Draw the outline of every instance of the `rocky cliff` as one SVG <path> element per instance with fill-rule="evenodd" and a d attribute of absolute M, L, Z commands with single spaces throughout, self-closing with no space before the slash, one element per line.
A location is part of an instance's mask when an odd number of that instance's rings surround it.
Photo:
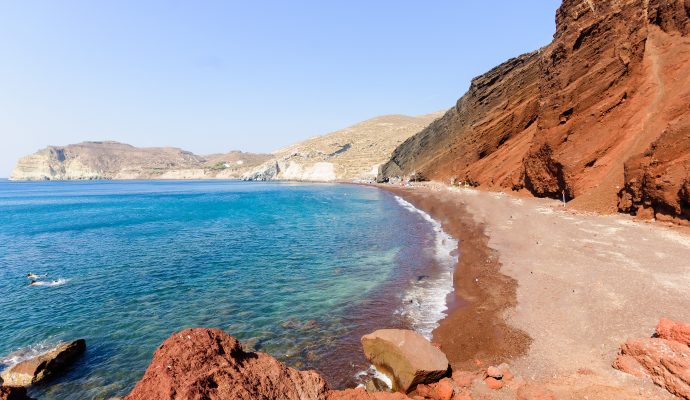
<path fill-rule="evenodd" d="M 537 196 L 559 198 L 564 195 L 578 208 L 603 212 L 620 211 L 688 224 L 690 213 L 690 0 L 564 0 L 556 15 L 557 29 L 552 43 L 541 49 L 510 60 L 472 81 L 469 91 L 441 118 L 397 148 L 390 161 L 381 168 L 380 180 L 418 172 L 430 179 L 467 181 L 488 189 L 525 191 Z"/>
<path fill-rule="evenodd" d="M 105 141 L 106 142 L 87 142 L 65 146 L 50 146 L 19 160 L 11 176 L 12 180 L 72 180 L 95 179 L 195 179 L 218 178 L 239 178 L 245 173 L 271 158 L 271 155 L 236 152 L 206 156 L 201 156 L 175 148 L 139 148 L 122 143 Z"/>
<path fill-rule="evenodd" d="M 444 114 L 439 112 L 418 116 L 390 115 L 373 118 L 344 129 L 304 141 L 274 152 L 274 158 L 246 175 L 246 180 L 289 180 L 312 181 L 356 180 L 374 179 L 377 175 L 379 166 L 387 161 L 396 147 L 411 136 L 425 128 L 434 120 Z"/>

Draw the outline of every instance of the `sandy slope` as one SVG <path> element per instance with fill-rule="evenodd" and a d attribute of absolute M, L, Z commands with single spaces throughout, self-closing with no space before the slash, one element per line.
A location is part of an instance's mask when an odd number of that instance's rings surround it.
<path fill-rule="evenodd" d="M 661 316 L 690 322 L 690 236 L 687 232 L 659 224 L 634 222 L 631 218 L 619 215 L 607 216 L 578 213 L 565 209 L 558 201 L 518 197 L 469 189 L 451 189 L 439 187 L 411 189 L 409 195 L 455 204 L 458 213 L 469 212 L 488 237 L 488 246 L 496 251 L 501 272 L 517 282 L 515 291 L 517 302 L 500 312 L 508 326 L 526 333 L 532 340 L 525 354 L 506 357 L 515 370 L 526 379 L 544 382 L 572 398 L 665 398 L 667 393 L 617 371 L 610 366 L 620 344 L 630 337 L 649 337 Z M 460 323 L 448 330 L 459 339 L 476 336 Z M 450 211 L 428 210 L 452 231 Z M 463 272 L 477 273 L 471 269 L 456 271 L 456 290 Z M 418 201 L 416 206 L 430 208 L 433 202 Z M 473 281 L 473 275 L 464 281 Z M 453 320 L 453 311 L 447 320 Z"/>

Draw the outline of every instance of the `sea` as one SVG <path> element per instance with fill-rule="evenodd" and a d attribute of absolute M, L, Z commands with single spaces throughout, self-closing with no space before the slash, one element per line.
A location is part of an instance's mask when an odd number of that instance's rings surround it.
<path fill-rule="evenodd" d="M 157 347 L 172 333 L 190 327 L 217 327 L 240 339 L 246 350 L 266 352 L 292 367 L 319 370 L 334 389 L 355 386 L 374 373 L 364 358 L 359 341 L 362 335 L 381 328 L 412 328 L 429 338 L 446 311 L 446 298 L 452 290 L 452 274 L 457 258 L 457 242 L 426 214 L 389 192 L 372 187 L 344 184 L 269 183 L 226 181 L 115 181 L 19 182 L 0 180 L 0 370 L 55 347 L 59 342 L 85 338 L 88 350 L 65 374 L 31 388 L 28 394 L 41 399 L 102 399 L 126 395 L 141 378 Z"/>

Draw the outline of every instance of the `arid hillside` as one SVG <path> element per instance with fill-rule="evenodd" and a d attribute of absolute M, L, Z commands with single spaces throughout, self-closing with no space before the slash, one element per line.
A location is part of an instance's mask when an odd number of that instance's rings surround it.
<path fill-rule="evenodd" d="M 565 0 L 556 15 L 557 29 L 552 43 L 534 52 L 513 59 L 474 79 L 468 92 L 441 118 L 397 148 L 391 160 L 383 166 L 379 179 L 410 175 L 414 170 L 430 179 L 467 181 L 486 189 L 524 191 L 540 197 L 560 198 L 564 193 L 571 205 L 580 209 L 604 212 L 620 211 L 685 224 L 690 220 L 690 0 Z"/>
<path fill-rule="evenodd" d="M 139 148 L 126 144 L 109 141 L 102 142 L 87 142 L 65 146 L 50 146 L 19 160 L 11 176 L 12 180 L 72 180 L 95 179 L 192 179 L 215 178 L 238 178 L 244 173 L 269 159 L 271 155 L 246 153 L 236 151 L 225 154 L 216 154 L 208 156 L 201 156 L 176 148 Z"/>
<path fill-rule="evenodd" d="M 379 166 L 390 159 L 393 150 L 405 140 L 426 127 L 435 119 L 443 116 L 442 112 L 418 116 L 390 115 L 373 118 L 336 132 L 315 137 L 269 154 L 258 154 L 233 151 L 228 153 L 203 156 L 176 148 L 139 148 L 126 144 L 110 141 L 86 142 L 64 146 L 49 146 L 35 153 L 19 159 L 11 176 L 12 180 L 73 180 L 96 179 L 225 179 L 327 181 L 361 179 L 374 179 L 377 175 Z"/>
<path fill-rule="evenodd" d="M 274 152 L 274 159 L 258 168 L 245 177 L 250 180 L 288 180 L 311 181 L 359 180 L 376 178 L 379 167 L 389 159 L 394 149 L 404 141 L 428 126 L 433 121 L 442 116 L 444 112 L 437 112 L 418 116 L 390 115 L 376 117 L 356 124 L 347 128 L 303 141 Z"/>

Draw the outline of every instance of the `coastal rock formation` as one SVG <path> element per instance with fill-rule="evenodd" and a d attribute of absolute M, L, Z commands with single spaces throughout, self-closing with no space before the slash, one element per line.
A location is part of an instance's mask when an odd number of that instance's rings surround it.
<path fill-rule="evenodd" d="M 0 400 L 33 400 L 27 396 L 26 388 L 22 387 L 16 387 L 0 386 Z"/>
<path fill-rule="evenodd" d="M 428 379 L 408 392 L 387 392 L 369 391 L 362 387 L 340 390 L 329 390 L 323 378 L 315 371 L 299 371 L 287 367 L 265 353 L 245 352 L 238 341 L 219 329 L 194 328 L 175 333 L 158 348 L 144 376 L 125 400 L 145 399 L 149 400 L 176 399 L 252 399 L 281 400 L 285 399 L 352 400 L 448 400 L 501 399 L 544 400 L 557 398 L 551 391 L 534 382 L 528 383 L 521 377 L 514 376 L 507 364 L 470 371 L 458 370 L 448 377 L 449 370 L 440 371 L 445 355 L 422 337 L 409 331 L 384 330 L 373 333 L 369 345 L 373 345 L 377 354 L 395 365 L 406 365 L 404 358 L 414 358 L 414 362 L 428 372 L 437 367 L 439 374 L 428 374 Z M 395 343 L 375 343 L 380 337 Z"/>
<path fill-rule="evenodd" d="M 620 354 L 614 363 L 614 367 L 639 377 L 647 375 L 658 385 L 666 388 L 669 392 L 686 399 L 690 399 L 690 348 L 677 342 L 658 338 L 650 338 L 648 339 L 633 339 L 629 340 L 621 346 Z"/>
<path fill-rule="evenodd" d="M 344 129 L 298 143 L 274 152 L 274 158 L 244 175 L 245 180 L 287 180 L 310 181 L 361 180 L 370 180 L 376 178 L 379 166 L 389 159 L 394 149 L 408 138 L 426 127 L 443 113 L 433 113 L 419 116 L 390 115 L 373 118 Z"/>
<path fill-rule="evenodd" d="M 690 346 L 690 324 L 682 323 L 668 319 L 662 317 L 656 328 L 655 337 L 674 341 Z"/>
<path fill-rule="evenodd" d="M 644 153 L 631 158 L 625 165 L 625 185 L 620 194 L 619 208 L 623 211 L 649 217 L 654 216 L 658 219 L 687 224 L 690 219 L 690 175 L 687 171 L 690 167 L 690 119 L 686 117 L 685 125 L 669 127 L 658 140 L 651 144 L 649 149 Z"/>
<path fill-rule="evenodd" d="M 85 351 L 85 341 L 80 339 L 69 343 L 61 343 L 54 349 L 38 356 L 21 362 L 3 371 L 0 375 L 5 386 L 30 386 L 46 379 L 64 372 L 75 359 Z"/>
<path fill-rule="evenodd" d="M 247 171 L 270 159 L 271 155 L 246 153 L 236 151 L 225 154 L 216 154 L 203 157 L 177 148 L 139 148 L 123 143 L 105 141 L 103 142 L 87 142 L 65 146 L 50 146 L 35 153 L 20 159 L 11 175 L 11 180 L 74 180 L 97 179 L 186 179 L 239 178 Z"/>
<path fill-rule="evenodd" d="M 362 337 L 361 341 L 366 358 L 378 368 L 393 375 L 394 389 L 404 392 L 412 391 L 418 384 L 434 383 L 450 373 L 449 363 L 444 353 L 434 346 L 426 339 L 414 331 L 395 329 L 382 329 Z"/>
<path fill-rule="evenodd" d="M 556 15 L 557 29 L 552 43 L 541 49 L 510 60 L 472 81 L 469 91 L 441 118 L 397 148 L 390 161 L 382 167 L 379 180 L 421 172 L 426 178 L 447 181 L 452 178 L 490 189 L 524 191 L 540 197 L 566 198 L 579 208 L 603 212 L 620 211 L 683 223 L 690 219 L 690 45 L 690 5 L 689 1 L 631 0 L 564 0 Z"/>
<path fill-rule="evenodd" d="M 157 349 L 143 378 L 125 399 L 130 400 L 194 399 L 201 398 L 212 400 L 217 399 L 276 399 L 297 400 L 324 399 L 328 393 L 325 380 L 314 371 L 299 371 L 285 366 L 267 354 L 261 353 L 245 352 L 237 340 L 220 329 L 188 329 L 172 335 Z"/>
<path fill-rule="evenodd" d="M 690 325 L 662 319 L 657 327 L 655 337 L 629 340 L 621 346 L 620 353 L 613 364 L 615 368 L 639 377 L 650 377 L 654 383 L 665 388 L 676 396 L 686 399 L 690 399 L 690 348 L 688 344 Z"/>

